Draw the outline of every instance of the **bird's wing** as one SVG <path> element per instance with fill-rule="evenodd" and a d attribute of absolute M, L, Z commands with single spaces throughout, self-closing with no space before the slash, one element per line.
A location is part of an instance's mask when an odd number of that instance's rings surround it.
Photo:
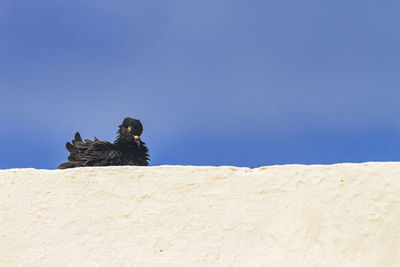
<path fill-rule="evenodd" d="M 97 138 L 93 141 L 88 139 L 82 140 L 79 134 L 80 133 L 76 133 L 75 138 L 72 142 L 72 144 L 68 142 L 66 145 L 67 149 L 70 153 L 68 160 L 74 162 L 79 162 L 81 166 L 100 166 L 118 164 L 118 152 L 113 144 L 105 141 L 101 141 Z"/>

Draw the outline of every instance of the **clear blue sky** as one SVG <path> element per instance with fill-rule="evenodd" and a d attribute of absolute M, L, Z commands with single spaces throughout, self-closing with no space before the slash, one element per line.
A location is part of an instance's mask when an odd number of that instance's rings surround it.
<path fill-rule="evenodd" d="M 78 130 L 84 138 L 114 139 L 117 127 L 126 116 L 140 119 L 144 125 L 143 139 L 150 148 L 152 165 L 168 164 L 256 166 L 293 163 L 326 163 L 400 160 L 400 1 L 222 1 L 218 0 L 186 1 L 86 1 L 2 0 L 0 7 L 0 168 L 28 167 L 53 169 L 68 156 L 65 144 Z"/>

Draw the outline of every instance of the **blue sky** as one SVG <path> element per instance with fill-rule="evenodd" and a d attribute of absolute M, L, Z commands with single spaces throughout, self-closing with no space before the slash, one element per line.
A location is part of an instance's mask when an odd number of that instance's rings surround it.
<path fill-rule="evenodd" d="M 30 167 L 53 169 L 68 157 L 64 144 L 79 130 L 83 138 L 114 139 L 118 124 L 127 116 L 140 119 L 144 125 L 143 139 L 151 149 L 151 165 L 171 164 L 194 165 L 231 165 L 255 167 L 264 165 L 293 163 L 324 164 L 341 162 L 400 161 L 400 21 L 398 1 L 232 1 L 209 0 L 195 1 L 51 1 L 3 0 L 0 6 L 0 169 Z"/>

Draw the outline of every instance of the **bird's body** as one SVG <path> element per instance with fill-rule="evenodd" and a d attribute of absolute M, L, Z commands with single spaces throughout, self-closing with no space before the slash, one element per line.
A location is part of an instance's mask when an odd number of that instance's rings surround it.
<path fill-rule="evenodd" d="M 76 167 L 95 166 L 118 166 L 125 165 L 148 166 L 149 155 L 148 149 L 144 142 L 141 141 L 140 136 L 143 130 L 143 128 L 139 120 L 128 118 L 127 117 L 119 127 L 118 136 L 114 143 L 112 143 L 95 138 L 94 141 L 86 139 L 83 141 L 78 131 L 71 143 L 67 142 L 66 147 L 70 154 L 68 161 L 63 163 L 58 166 L 59 169 L 63 169 Z"/>

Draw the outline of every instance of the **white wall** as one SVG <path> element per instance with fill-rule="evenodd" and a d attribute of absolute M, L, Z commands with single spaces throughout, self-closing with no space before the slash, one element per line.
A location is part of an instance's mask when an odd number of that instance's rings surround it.
<path fill-rule="evenodd" d="M 270 266 L 400 266 L 400 163 L 367 163 L 360 164 L 316 165 L 312 166 L 294 165 L 264 167 L 257 169 L 229 167 L 185 167 L 179 166 L 83 168 L 64 170 L 13 169 L 0 171 L 0 266 L 31 265 L 54 265 L 109 266 L 163 264 L 205 265 Z"/>

